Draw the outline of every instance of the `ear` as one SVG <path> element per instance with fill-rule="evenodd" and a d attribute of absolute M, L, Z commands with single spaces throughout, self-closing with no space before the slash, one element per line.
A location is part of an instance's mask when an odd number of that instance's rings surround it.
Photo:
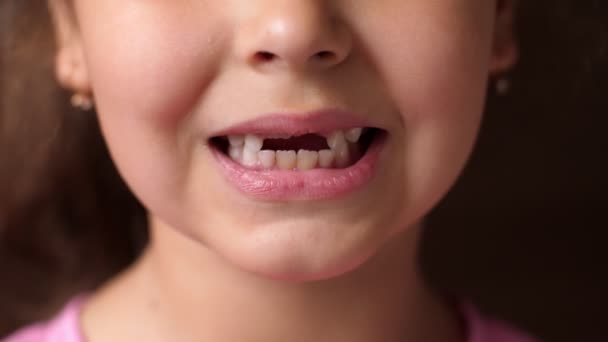
<path fill-rule="evenodd" d="M 86 63 L 80 32 L 72 4 L 70 0 L 48 0 L 49 9 L 53 20 L 56 41 L 55 74 L 60 85 L 76 93 L 83 94 L 89 94 L 91 91 L 88 69 Z"/>
<path fill-rule="evenodd" d="M 518 0 L 497 0 L 496 15 L 492 52 L 490 64 L 490 74 L 498 74 L 506 71 L 513 67 L 517 62 L 519 55 L 518 43 L 515 36 L 515 11 Z"/>

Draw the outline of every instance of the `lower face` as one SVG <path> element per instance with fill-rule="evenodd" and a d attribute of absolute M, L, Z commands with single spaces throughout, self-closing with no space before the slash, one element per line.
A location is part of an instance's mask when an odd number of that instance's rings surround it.
<path fill-rule="evenodd" d="M 492 41 L 494 1 L 477 0 L 389 0 L 353 2 L 349 0 L 322 1 L 252 0 L 196 1 L 76 0 L 76 11 L 103 132 L 121 174 L 150 213 L 152 219 L 182 233 L 242 269 L 275 278 L 299 281 L 316 280 L 343 274 L 364 262 L 397 233 L 403 233 L 422 218 L 454 183 L 472 149 L 481 118 Z M 341 61 L 316 64 L 300 57 L 313 52 L 336 49 L 343 53 Z"/>

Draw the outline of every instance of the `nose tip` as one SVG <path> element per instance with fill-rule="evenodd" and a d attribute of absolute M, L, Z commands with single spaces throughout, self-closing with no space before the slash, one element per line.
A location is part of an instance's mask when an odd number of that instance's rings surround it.
<path fill-rule="evenodd" d="M 292 6 L 275 7 L 272 13 L 258 16 L 242 27 L 241 52 L 248 65 L 256 68 L 279 67 L 295 69 L 312 69 L 317 70 L 330 68 L 340 64 L 349 56 L 352 46 L 352 38 L 347 28 L 326 9 L 312 1 L 301 1 L 302 6 L 293 9 L 294 2 L 287 1 Z"/>

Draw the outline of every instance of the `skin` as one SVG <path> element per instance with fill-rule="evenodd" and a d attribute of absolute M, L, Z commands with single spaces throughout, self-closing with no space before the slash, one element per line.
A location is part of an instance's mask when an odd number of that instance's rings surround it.
<path fill-rule="evenodd" d="M 49 0 L 57 33 L 57 78 L 62 85 L 77 92 L 93 94 L 103 133 L 122 176 L 149 211 L 151 243 L 137 263 L 91 297 L 81 321 L 89 341 L 157 340 L 286 341 L 463 341 L 463 333 L 453 309 L 425 287 L 416 266 L 416 249 L 421 227 L 419 223 L 456 180 L 472 150 L 481 119 L 488 77 L 506 70 L 516 61 L 517 51 L 512 35 L 513 1 L 463 0 L 362 1 L 342 0 L 230 0 L 220 1 Z M 357 112 L 389 132 L 376 177 L 362 190 L 335 200 L 284 202 L 263 201 L 246 197 L 227 184 L 218 169 L 206 142 L 215 133 L 232 125 L 278 111 L 300 113 L 325 108 L 339 108 Z M 257 52 L 270 52 L 276 57 L 268 62 L 254 58 Z M 330 51 L 334 59 L 313 58 L 319 51 Z"/>

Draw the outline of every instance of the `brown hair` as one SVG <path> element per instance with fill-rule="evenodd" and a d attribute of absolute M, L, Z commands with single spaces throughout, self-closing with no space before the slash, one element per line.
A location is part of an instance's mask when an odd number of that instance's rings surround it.
<path fill-rule="evenodd" d="M 145 213 L 123 183 L 109 157 L 94 114 L 75 110 L 68 105 L 69 94 L 57 86 L 53 78 L 54 40 L 46 1 L 9 0 L 0 2 L 1 48 L 0 81 L 0 266 L 0 337 L 26 323 L 47 317 L 74 293 L 91 289 L 130 263 L 145 242 Z"/>

